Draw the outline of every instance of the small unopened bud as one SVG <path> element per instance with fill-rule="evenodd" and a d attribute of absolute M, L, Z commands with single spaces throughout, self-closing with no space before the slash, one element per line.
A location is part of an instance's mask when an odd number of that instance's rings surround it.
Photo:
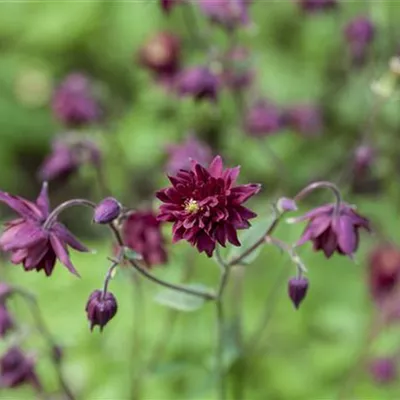
<path fill-rule="evenodd" d="M 279 199 L 277 203 L 277 208 L 280 213 L 286 212 L 295 211 L 298 209 L 295 201 L 292 199 L 284 197 L 283 197 Z"/>
<path fill-rule="evenodd" d="M 115 198 L 109 197 L 101 201 L 96 207 L 94 213 L 93 222 L 100 224 L 108 224 L 119 216 L 121 211 L 121 205 Z"/>
<path fill-rule="evenodd" d="M 90 329 L 93 330 L 94 326 L 98 325 L 100 327 L 100 331 L 102 331 L 104 326 L 114 317 L 117 311 L 117 303 L 115 298 L 113 294 L 109 292 L 104 293 L 100 290 L 95 290 L 90 296 L 87 303 L 86 307 L 87 317 L 90 322 Z"/>
<path fill-rule="evenodd" d="M 301 303 L 305 297 L 307 293 L 309 284 L 307 278 L 303 277 L 297 278 L 299 277 L 294 277 L 289 280 L 288 285 L 288 293 L 290 298 L 296 309 L 298 309 Z"/>

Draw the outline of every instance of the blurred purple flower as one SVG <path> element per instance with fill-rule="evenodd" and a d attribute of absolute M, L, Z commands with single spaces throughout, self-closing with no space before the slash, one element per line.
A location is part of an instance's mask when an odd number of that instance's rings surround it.
<path fill-rule="evenodd" d="M 101 109 L 100 105 L 93 95 L 92 90 L 92 86 L 89 78 L 82 74 L 78 73 L 74 73 L 67 76 L 54 93 L 52 104 L 53 112 L 56 118 L 61 122 L 67 126 L 78 126 L 92 123 L 98 121 L 101 115 Z"/>
<path fill-rule="evenodd" d="M 38 271 L 43 270 L 47 276 L 50 276 L 53 270 L 57 259 L 61 261 L 71 273 L 79 276 L 71 262 L 67 246 L 69 246 L 80 252 L 85 252 L 89 250 L 83 245 L 69 232 L 65 226 L 56 221 L 50 227 L 45 227 L 44 224 L 50 213 L 49 200 L 47 190 L 47 183 L 44 183 L 36 202 L 32 202 L 17 196 L 12 195 L 5 192 L 0 192 L 0 202 L 4 203 L 19 214 L 20 218 L 5 223 L 5 229 L 0 238 L 0 248 L 5 251 L 12 253 L 10 261 L 14 264 L 18 264 L 22 263 L 26 271 L 36 270 Z"/>
<path fill-rule="evenodd" d="M 285 123 L 292 129 L 297 132 L 307 137 L 318 136 L 321 132 L 323 128 L 322 117 L 320 110 L 315 106 L 307 104 L 301 104 L 292 107 L 285 111 L 284 116 Z"/>
<path fill-rule="evenodd" d="M 365 174 L 369 169 L 373 163 L 375 159 L 375 149 L 368 145 L 360 145 L 355 149 L 354 154 L 354 172 L 357 177 L 361 177 L 365 175 Z"/>
<path fill-rule="evenodd" d="M 87 317 L 90 323 L 91 332 L 96 325 L 100 326 L 100 331 L 102 331 L 105 325 L 116 315 L 117 311 L 117 303 L 114 295 L 110 292 L 103 293 L 103 290 L 96 290 L 91 293 L 86 306 Z"/>
<path fill-rule="evenodd" d="M 310 13 L 322 12 L 331 10 L 337 7 L 338 5 L 338 1 L 336 0 L 295 0 L 299 5 L 303 11 Z"/>
<path fill-rule="evenodd" d="M 308 279 L 304 277 L 293 277 L 295 278 L 291 278 L 288 282 L 288 293 L 291 300 L 296 309 L 298 309 L 301 303 L 304 299 L 306 296 L 308 290 L 309 284 Z"/>
<path fill-rule="evenodd" d="M 276 133 L 282 128 L 283 122 L 281 111 L 272 103 L 264 99 L 260 99 L 250 106 L 245 116 L 244 129 L 250 135 L 256 137 L 262 137 Z"/>
<path fill-rule="evenodd" d="M 243 90 L 249 87 L 253 81 L 255 73 L 250 64 L 250 57 L 248 49 L 241 47 L 236 47 L 227 54 L 225 60 L 222 60 L 222 63 L 227 63 L 227 68 L 224 68 L 222 75 L 222 80 L 226 86 L 234 90 Z"/>
<path fill-rule="evenodd" d="M 382 384 L 387 384 L 396 380 L 397 380 L 397 369 L 395 359 L 391 358 L 377 358 L 372 360 L 370 364 L 370 372 L 373 378 L 377 383 Z"/>
<path fill-rule="evenodd" d="M 108 224 L 118 217 L 120 215 L 122 207 L 120 203 L 116 199 L 112 197 L 107 197 L 100 202 L 96 207 L 94 213 L 93 222 L 100 224 Z"/>
<path fill-rule="evenodd" d="M 182 96 L 192 97 L 197 101 L 208 99 L 206 100 L 216 101 L 219 87 L 219 82 L 217 76 L 212 73 L 207 67 L 198 66 L 185 69 L 177 75 L 176 86 L 177 92 Z"/>
<path fill-rule="evenodd" d="M 163 12 L 167 14 L 169 14 L 175 6 L 182 2 L 182 0 L 160 0 L 160 6 Z"/>
<path fill-rule="evenodd" d="M 0 387 L 7 388 L 12 388 L 20 386 L 24 384 L 29 384 L 38 389 L 42 388 L 34 369 L 35 362 L 33 358 L 27 356 L 17 347 L 10 347 L 0 360 Z"/>
<path fill-rule="evenodd" d="M 375 34 L 375 27 L 371 20 L 367 17 L 362 16 L 358 16 L 349 22 L 345 27 L 344 34 L 348 44 L 351 57 L 353 64 L 360 66 L 364 63 L 366 58 L 368 49 L 374 38 Z"/>
<path fill-rule="evenodd" d="M 0 303 L 0 337 L 3 337 L 10 331 L 14 328 L 14 324 L 13 320 L 4 303 Z"/>
<path fill-rule="evenodd" d="M 336 204 L 328 204 L 315 209 L 293 220 L 296 222 L 308 220 L 309 222 L 297 244 L 299 246 L 308 241 L 313 242 L 315 251 L 322 250 L 327 258 L 330 258 L 335 251 L 340 254 L 351 256 L 357 250 L 359 242 L 359 229 L 362 228 L 370 232 L 370 224 L 368 220 L 360 215 L 350 206 L 342 202 L 336 216 L 335 211 Z"/>
<path fill-rule="evenodd" d="M 156 195 L 163 203 L 160 207 L 160 212 L 158 219 L 162 221 L 173 222 L 173 241 L 187 240 L 191 245 L 197 247 L 199 252 L 205 252 L 211 258 L 217 243 L 225 247 L 227 241 L 236 246 L 240 246 L 236 230 L 241 229 L 246 229 L 250 227 L 249 219 L 256 217 L 255 213 L 241 205 L 260 190 L 260 185 L 256 184 L 239 185 L 235 186 L 240 167 L 224 169 L 221 157 L 217 155 L 207 169 L 194 161 L 191 170 L 180 170 L 175 177 L 169 177 L 172 186 L 158 191 Z"/>
<path fill-rule="evenodd" d="M 147 267 L 163 264 L 167 263 L 167 253 L 165 247 L 165 241 L 161 229 L 161 222 L 157 220 L 156 215 L 150 210 L 148 211 L 137 211 L 130 214 L 124 222 L 122 230 L 123 234 L 123 240 L 124 244 L 142 256 Z"/>
<path fill-rule="evenodd" d="M 208 145 L 200 141 L 194 135 L 189 135 L 183 143 L 179 144 L 171 144 L 167 146 L 167 150 L 169 157 L 166 169 L 169 174 L 175 174 L 181 169 L 190 169 L 192 159 L 193 159 L 203 166 L 209 164 L 212 158 L 212 151 Z"/>

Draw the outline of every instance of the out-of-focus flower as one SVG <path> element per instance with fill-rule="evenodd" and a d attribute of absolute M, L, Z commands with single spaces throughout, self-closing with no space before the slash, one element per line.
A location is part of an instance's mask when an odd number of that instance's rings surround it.
<path fill-rule="evenodd" d="M 281 111 L 273 104 L 265 99 L 261 99 L 250 106 L 245 116 L 244 129 L 250 135 L 256 137 L 262 137 L 276 133 L 282 128 L 283 122 Z"/>
<path fill-rule="evenodd" d="M 191 164 L 191 160 L 195 160 L 203 166 L 209 163 L 212 158 L 212 151 L 208 145 L 200 141 L 193 135 L 189 135 L 183 143 L 179 144 L 171 144 L 166 147 L 169 157 L 166 169 L 169 174 L 175 174 L 181 169 L 190 169 Z"/>
<path fill-rule="evenodd" d="M 217 243 L 225 247 L 227 241 L 236 246 L 241 246 L 236 233 L 238 229 L 246 229 L 250 227 L 249 219 L 254 218 L 257 214 L 241 205 L 260 190 L 260 184 L 236 185 L 236 180 L 239 174 L 240 167 L 224 169 L 221 157 L 217 155 L 207 169 L 194 161 L 191 170 L 180 170 L 175 177 L 169 177 L 172 186 L 157 192 L 156 196 L 164 203 L 160 207 L 160 213 L 158 217 L 160 221 L 173 222 L 173 241 L 187 240 L 192 246 L 196 246 L 199 252 L 205 252 L 211 258 Z"/>
<path fill-rule="evenodd" d="M 357 213 L 354 208 L 342 202 L 336 215 L 336 204 L 328 204 L 315 209 L 293 220 L 296 222 L 308 220 L 309 222 L 297 244 L 299 246 L 308 241 L 312 242 L 315 251 L 322 250 L 327 258 L 331 257 L 335 251 L 340 254 L 345 255 L 352 256 L 358 248 L 359 240 L 359 229 L 362 228 L 370 232 L 370 224 L 368 220 Z"/>
<path fill-rule="evenodd" d="M 86 139 L 81 139 L 75 138 L 70 141 L 66 135 L 66 138 L 58 138 L 53 141 L 51 153 L 46 157 L 39 169 L 38 174 L 39 179 L 43 181 L 49 181 L 55 179 L 65 179 L 78 170 L 80 166 L 89 163 L 98 166 L 101 161 L 101 151 L 93 141 Z"/>
<path fill-rule="evenodd" d="M 310 13 L 322 12 L 331 10 L 337 7 L 338 5 L 338 1 L 336 0 L 295 0 L 299 5 L 303 11 Z"/>
<path fill-rule="evenodd" d="M 181 47 L 179 38 L 174 34 L 167 32 L 160 32 L 150 38 L 139 51 L 139 60 L 141 64 L 152 72 L 158 77 L 169 77 L 175 75 L 179 68 L 180 63 Z"/>
<path fill-rule="evenodd" d="M 369 284 L 372 297 L 379 302 L 391 296 L 397 288 L 400 281 L 400 249 L 393 245 L 389 244 L 383 244 L 375 248 L 370 254 L 368 259 L 369 269 Z"/>
<path fill-rule="evenodd" d="M 61 261 L 71 273 L 79 276 L 70 259 L 67 245 L 78 251 L 85 252 L 89 250 L 75 238 L 64 225 L 57 221 L 46 227 L 45 222 L 50 213 L 49 200 L 47 190 L 47 183 L 43 183 L 41 191 L 36 201 L 32 202 L 17 196 L 4 192 L 0 192 L 0 202 L 4 203 L 19 214 L 19 218 L 13 220 L 5 223 L 5 229 L 0 238 L 0 248 L 4 251 L 12 253 L 10 261 L 14 264 L 18 264 L 22 263 L 26 271 L 36 270 L 38 271 L 43 270 L 47 276 L 50 276 L 53 270 L 57 259 Z"/>
<path fill-rule="evenodd" d="M 284 112 L 284 116 L 285 124 L 295 131 L 307 137 L 318 136 L 321 132 L 323 128 L 322 116 L 320 110 L 315 106 L 307 104 L 300 104 L 290 108 Z"/>
<path fill-rule="evenodd" d="M 373 378 L 377 383 L 382 384 L 387 384 L 396 380 L 397 376 L 397 369 L 395 359 L 386 357 L 385 358 L 377 358 L 371 361 L 370 366 L 370 372 Z"/>
<path fill-rule="evenodd" d="M 241 47 L 237 47 L 232 50 L 226 55 L 226 59 L 221 62 L 227 65 L 227 67 L 223 69 L 222 80 L 226 86 L 234 90 L 243 90 L 250 86 L 253 81 L 254 75 L 254 71 L 250 64 L 250 60 L 249 53 L 248 49 Z"/>
<path fill-rule="evenodd" d="M 279 212 L 286 212 L 295 211 L 298 209 L 297 206 L 296 202 L 293 199 L 285 197 L 281 197 L 277 202 L 277 208 Z"/>
<path fill-rule="evenodd" d="M 0 303 L 4 302 L 13 291 L 13 289 L 7 284 L 3 282 L 0 282 Z"/>
<path fill-rule="evenodd" d="M 365 61 L 367 54 L 368 49 L 370 45 L 374 38 L 375 33 L 375 29 L 374 25 L 370 19 L 366 17 L 362 16 L 358 16 L 349 22 L 346 26 L 344 32 L 345 37 L 348 45 L 352 60 L 355 65 L 362 65 Z"/>
<path fill-rule="evenodd" d="M 249 22 L 248 8 L 251 2 L 248 0 L 198 0 L 200 9 L 211 21 L 224 27 L 227 29 L 233 29 L 239 26 L 248 24 Z"/>
<path fill-rule="evenodd" d="M 301 303 L 304 299 L 306 296 L 308 290 L 309 284 L 308 279 L 304 277 L 292 277 L 288 282 L 288 293 L 291 300 L 296 309 L 298 309 Z"/>
<path fill-rule="evenodd" d="M 87 317 L 90 323 L 90 329 L 93 330 L 94 326 L 98 325 L 100 327 L 100 331 L 102 331 L 105 325 L 116 315 L 117 311 L 117 303 L 114 295 L 110 292 L 102 293 L 104 292 L 100 290 L 96 290 L 91 293 L 86 306 Z"/>
<path fill-rule="evenodd" d="M 369 169 L 375 160 L 375 153 L 376 153 L 374 148 L 368 145 L 360 145 L 355 149 L 354 154 L 354 171 L 357 177 L 363 176 Z"/>
<path fill-rule="evenodd" d="M 56 90 L 53 97 L 52 106 L 55 117 L 61 122 L 67 126 L 79 126 L 92 123 L 98 121 L 102 113 L 101 107 L 94 95 L 92 85 L 88 77 L 79 73 L 74 73 L 67 76 L 61 84 Z"/>
<path fill-rule="evenodd" d="M 181 96 L 192 97 L 197 101 L 202 100 L 207 100 L 216 101 L 219 87 L 219 82 L 217 76 L 206 67 L 198 66 L 200 67 L 194 67 L 188 68 L 182 71 L 177 75 L 176 86 L 176 90 Z"/>
<path fill-rule="evenodd" d="M 122 207 L 120 203 L 116 199 L 112 197 L 107 197 L 100 202 L 96 207 L 94 213 L 93 222 L 101 224 L 108 224 L 119 216 L 121 212 Z"/>
<path fill-rule="evenodd" d="M 130 214 L 124 222 L 122 230 L 123 234 L 123 240 L 124 244 L 142 256 L 146 266 L 150 267 L 161 264 L 165 264 L 167 261 L 167 253 L 165 247 L 165 242 L 161 230 L 161 222 L 157 220 L 157 216 L 150 210 L 148 211 L 137 211 Z"/>
<path fill-rule="evenodd" d="M 183 2 L 182 0 L 160 0 L 160 6 L 163 12 L 167 14 L 169 14 L 176 5 Z"/>
<path fill-rule="evenodd" d="M 10 331 L 14 328 L 14 323 L 12 318 L 7 308 L 4 303 L 0 303 L 0 337 L 3 337 Z"/>
<path fill-rule="evenodd" d="M 14 388 L 28 383 L 38 389 L 42 388 L 34 369 L 35 363 L 34 359 L 26 355 L 17 347 L 12 347 L 0 358 L 0 387 L 7 388 Z"/>

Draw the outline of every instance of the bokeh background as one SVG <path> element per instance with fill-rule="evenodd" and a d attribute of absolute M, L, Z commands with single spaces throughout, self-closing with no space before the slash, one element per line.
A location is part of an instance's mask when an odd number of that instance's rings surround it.
<path fill-rule="evenodd" d="M 400 124 L 399 104 L 393 80 L 389 99 L 370 89 L 373 82 L 386 88 L 390 59 L 399 52 L 400 3 L 392 1 L 341 1 L 337 8 L 309 13 L 301 2 L 254 0 L 249 9 L 251 24 L 238 28 L 234 39 L 219 27 L 208 23 L 207 16 L 194 6 L 195 25 L 179 7 L 166 16 L 158 1 L 46 1 L 4 2 L 0 4 L 0 188 L 33 199 L 41 186 L 36 172 L 50 151 L 52 140 L 69 132 L 55 117 L 51 106 L 54 90 L 70 72 L 82 72 L 91 79 L 105 112 L 102 121 L 88 128 L 77 128 L 75 134 L 95 139 L 103 154 L 106 180 L 113 194 L 128 207 L 157 206 L 153 193 L 167 184 L 165 166 L 168 160 L 167 145 L 183 142 L 191 131 L 231 166 L 241 164 L 241 183 L 261 182 L 264 190 L 250 203 L 263 219 L 270 213 L 270 203 L 282 195 L 291 196 L 314 179 L 331 180 L 339 185 L 346 199 L 372 220 L 376 230 L 372 236 L 364 235 L 354 261 L 336 254 L 329 261 L 306 244 L 300 254 L 309 271 L 310 289 L 300 310 L 296 311 L 287 296 L 287 279 L 296 273 L 286 256 L 273 248 L 264 248 L 253 264 L 236 270 L 226 297 L 229 321 L 225 343 L 225 365 L 229 378 L 230 398 L 291 400 L 300 399 L 396 399 L 400 397 L 399 380 L 370 373 L 369 363 L 377 357 L 398 358 L 400 345 L 397 323 L 386 324 L 372 342 L 367 340 L 380 312 L 370 295 L 368 253 L 384 239 L 398 244 Z M 193 312 L 176 312 L 152 301 L 159 289 L 147 281 L 134 282 L 129 270 L 120 270 L 110 285 L 118 301 L 118 313 L 102 333 L 89 331 L 84 308 L 90 292 L 102 286 L 112 245 L 106 230 L 92 225 L 88 210 L 73 209 L 63 214 L 63 220 L 95 253 L 71 255 L 82 277 L 78 279 L 59 265 L 50 278 L 8 264 L 5 257 L 1 270 L 2 280 L 28 288 L 37 295 L 45 320 L 64 350 L 64 371 L 78 399 L 211 399 L 216 397 L 213 354 L 215 350 L 215 311 L 211 303 Z M 206 64 L 216 71 L 221 67 L 209 53 L 229 48 L 232 39 L 250 51 L 245 66 L 255 71 L 254 84 L 243 91 L 239 103 L 232 90 L 220 90 L 217 102 L 199 102 L 177 96 L 157 80 L 140 61 L 139 51 L 156 33 L 170 31 L 180 39 L 182 65 Z M 288 125 L 264 137 L 252 137 L 244 128 L 243 119 L 246 111 L 258 97 L 265 97 L 281 110 L 300 104 L 311 104 L 319 109 L 320 126 L 311 136 Z M 152 271 L 164 280 L 199 282 L 216 287 L 219 272 L 215 262 L 183 243 L 170 247 L 170 263 Z M 44 343 L 32 329 L 32 321 L 24 305 L 15 300 L 12 307 L 24 332 L 24 347 L 37 353 L 37 370 L 49 393 L 57 393 L 58 383 Z M 72 197 L 101 198 L 94 169 L 86 165 L 70 178 L 50 182 L 50 197 L 53 205 Z M 375 32 L 363 63 L 354 66 L 344 30 L 349 21 L 361 15 L 371 19 Z M 368 144 L 374 151 L 361 175 L 355 166 L 358 147 L 364 144 L 368 130 Z M 303 227 L 281 224 L 276 236 L 290 243 L 297 240 Z M 0 392 L 3 399 L 36 398 L 30 387 Z M 300 205 L 301 211 L 330 199 L 330 194 L 322 192 Z M 200 32 L 211 48 L 196 45 L 193 33 Z M 10 217 L 5 206 L 0 211 L 4 220 Z M 13 338 L 1 342 L 4 350 Z M 170 226 L 165 226 L 165 234 L 170 239 Z"/>

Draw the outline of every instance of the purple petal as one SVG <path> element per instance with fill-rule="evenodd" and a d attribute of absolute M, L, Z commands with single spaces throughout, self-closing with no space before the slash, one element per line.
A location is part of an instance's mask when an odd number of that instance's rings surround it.
<path fill-rule="evenodd" d="M 309 228 L 310 223 L 305 229 L 303 232 L 302 236 L 300 238 L 296 243 L 296 246 L 300 246 L 307 242 L 307 241 L 311 240 L 312 236 L 312 233 L 310 229 Z"/>
<path fill-rule="evenodd" d="M 321 206 L 314 209 L 306 213 L 301 216 L 291 219 L 296 223 L 304 221 L 308 219 L 312 219 L 323 214 L 326 214 L 331 215 L 332 212 L 334 207 L 332 204 L 326 204 L 328 205 Z"/>
<path fill-rule="evenodd" d="M 40 194 L 36 200 L 36 204 L 40 210 L 43 216 L 43 217 L 47 218 L 47 215 L 48 217 L 50 211 L 50 207 L 48 193 L 48 184 L 47 182 L 43 182 Z"/>
<path fill-rule="evenodd" d="M 321 236 L 320 237 L 321 242 L 321 247 L 325 254 L 327 258 L 330 258 L 333 254 L 337 247 L 337 237 L 335 232 L 331 229 L 329 229 Z"/>
<path fill-rule="evenodd" d="M 355 252 L 357 243 L 357 237 L 355 233 L 355 229 L 353 224 L 351 218 L 346 216 L 342 216 L 337 219 L 333 225 L 334 229 L 336 233 L 339 247 L 342 252 L 347 255 L 351 255 Z"/>
<path fill-rule="evenodd" d="M 246 185 L 241 185 L 231 189 L 231 193 L 232 199 L 235 204 L 239 204 L 243 203 L 248 200 L 248 199 L 260 191 L 261 185 L 257 184 L 248 184 Z"/>
<path fill-rule="evenodd" d="M 40 211 L 36 205 L 28 201 L 17 196 L 10 195 L 9 193 L 4 192 L 0 192 L 0 202 L 3 202 L 16 212 L 26 219 L 32 219 L 37 220 L 43 217 Z"/>
<path fill-rule="evenodd" d="M 225 228 L 227 237 L 229 242 L 234 245 L 236 246 L 240 246 L 241 244 L 237 236 L 236 229 L 230 224 L 225 224 Z"/>
<path fill-rule="evenodd" d="M 203 252 L 204 251 L 209 256 L 207 257 L 212 257 L 212 254 L 215 248 L 215 242 L 203 231 L 202 231 L 198 234 L 197 239 L 197 248 L 199 252 Z"/>
<path fill-rule="evenodd" d="M 50 241 L 57 258 L 66 266 L 69 271 L 79 277 L 80 276 L 72 264 L 67 250 L 66 249 L 64 245 L 60 240 L 55 234 L 51 234 L 50 237 Z"/>
<path fill-rule="evenodd" d="M 311 229 L 312 237 L 316 238 L 322 234 L 323 234 L 330 225 L 332 221 L 331 217 L 327 215 L 323 214 L 323 215 L 315 217 L 315 219 L 311 220 L 309 227 L 310 231 Z"/>
<path fill-rule="evenodd" d="M 222 159 L 218 154 L 212 161 L 209 166 L 209 171 L 212 176 L 216 178 L 217 178 L 221 177 L 223 170 L 223 163 Z"/>
<path fill-rule="evenodd" d="M 230 168 L 229 168 L 224 172 L 223 177 L 227 184 L 228 189 L 229 188 L 233 185 L 235 184 L 240 172 L 240 166 L 236 166 L 238 167 Z"/>
<path fill-rule="evenodd" d="M 43 240 L 46 239 L 47 235 L 45 231 L 39 227 L 34 225 L 30 223 L 25 222 L 20 224 L 13 226 L 7 229 L 0 238 L 0 247 L 2 247 L 4 251 L 12 251 L 20 249 L 27 248 L 33 246 Z"/>
<path fill-rule="evenodd" d="M 27 255 L 24 261 L 24 267 L 28 270 L 37 267 L 40 261 L 43 259 L 47 252 L 49 247 L 49 244 L 47 240 L 44 240 L 36 245 L 28 251 Z"/>
<path fill-rule="evenodd" d="M 53 229 L 52 229 L 61 240 L 62 241 L 67 244 L 74 249 L 81 252 L 89 252 L 90 250 L 79 241 L 63 224 L 59 223 L 53 225 Z"/>

